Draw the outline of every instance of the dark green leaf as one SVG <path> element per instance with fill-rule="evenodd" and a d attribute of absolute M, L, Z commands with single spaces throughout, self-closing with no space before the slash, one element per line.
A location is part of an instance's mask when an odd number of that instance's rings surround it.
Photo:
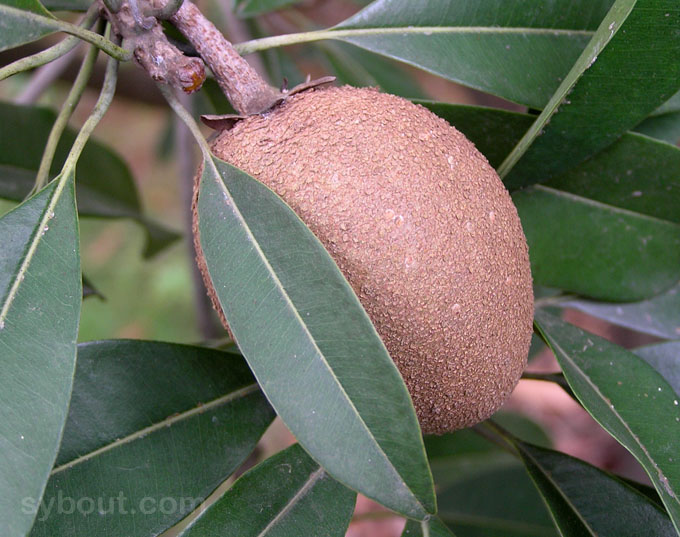
<path fill-rule="evenodd" d="M 509 187 L 514 188 L 544 181 L 571 168 L 616 141 L 622 134 L 635 126 L 677 92 L 680 85 L 680 18 L 676 0 L 617 0 L 581 57 L 530 130 L 499 169 Z"/>
<path fill-rule="evenodd" d="M 499 448 L 470 429 L 467 429 L 441 435 L 426 435 L 424 440 L 428 458 L 432 465 L 436 462 L 453 458 L 457 459 L 462 455 L 483 455 L 487 452 L 499 453 Z M 551 447 L 551 442 L 546 432 L 536 423 L 523 415 L 509 412 L 502 411 L 493 415 L 493 420 L 523 440 L 546 447 Z"/>
<path fill-rule="evenodd" d="M 680 342 L 675 341 L 641 347 L 634 350 L 634 353 L 641 357 L 662 375 L 667 382 L 671 385 L 676 394 L 680 395 Z"/>
<path fill-rule="evenodd" d="M 45 0 L 43 3 L 47 8 L 56 11 L 85 11 L 89 8 L 92 3 L 92 0 Z"/>
<path fill-rule="evenodd" d="M 356 494 L 331 478 L 300 446 L 296 444 L 266 460 L 242 476 L 230 489 L 195 520 L 180 536 L 185 537 L 227 536 L 250 537 L 298 537 L 303 536 L 326 537 L 344 537 L 354 509 Z"/>
<path fill-rule="evenodd" d="M 21 10 L 28 11 L 47 17 L 53 17 L 45 8 L 42 3 L 38 0 L 0 0 L 0 5 L 3 5 L 16 8 Z"/>
<path fill-rule="evenodd" d="M 131 340 L 115 340 L 80 344 L 72 400 L 56 467 L 52 472 L 31 536 L 66 536 L 157 535 L 190 512 L 242 463 L 273 418 L 273 414 L 243 360 L 238 356 L 199 347 Z"/>
<path fill-rule="evenodd" d="M 421 104 L 437 115 L 445 119 L 474 143 L 477 148 L 488 160 L 493 167 L 498 167 L 534 121 L 535 116 L 491 108 L 451 104 L 431 101 L 413 100 L 417 104 Z"/>
<path fill-rule="evenodd" d="M 427 535 L 427 537 L 455 537 L 454 535 L 438 517 L 432 517 L 426 522 L 420 522 L 412 520 L 408 520 L 401 537 L 423 537 Z M 423 524 L 427 524 L 429 530 L 427 534 L 423 533 Z"/>
<path fill-rule="evenodd" d="M 541 4 L 528 0 L 486 0 L 474 2 L 464 2 L 453 0 L 432 0 L 428 2 L 413 2 L 409 0 L 379 0 L 332 29 L 329 36 L 410 64 L 451 80 L 536 108 L 543 108 L 583 49 L 611 5 L 612 0 L 560 0 Z M 332 35 L 333 30 L 342 31 L 336 36 Z"/>
<path fill-rule="evenodd" d="M 671 517 L 676 528 L 680 530 L 680 460 L 678 456 L 677 441 L 680 436 L 680 408 L 678 396 L 662 376 L 641 358 L 605 340 L 566 323 L 560 319 L 539 309 L 535 317 L 536 325 L 552 349 L 572 389 L 588 412 L 613 436 L 632 453 L 645 469 Z"/>
<path fill-rule="evenodd" d="M 126 217 L 134 219 L 146 228 L 148 238 L 145 251 L 146 256 L 152 255 L 178 239 L 179 235 L 148 219 L 144 215 L 133 178 L 126 164 L 115 152 L 103 145 L 91 140 L 86 145 L 77 165 L 77 183 L 76 188 L 79 213 L 83 215 L 111 218 Z M 56 116 L 53 111 L 43 108 L 14 105 L 0 102 L 0 121 L 4 127 L 0 131 L 0 197 L 18 201 L 24 198 L 33 186 L 43 151 Z M 51 174 L 56 175 L 60 170 L 77 135 L 71 129 L 67 129 L 59 142 L 51 168 Z"/>
<path fill-rule="evenodd" d="M 336 479 L 388 507 L 407 516 L 422 518 L 435 510 L 433 486 L 414 409 L 402 379 L 357 298 L 328 253 L 297 216 L 274 193 L 248 175 L 215 158 L 204 165 L 198 208 L 200 219 L 200 240 L 212 283 L 236 341 L 272 405 L 305 449 Z"/>
<path fill-rule="evenodd" d="M 565 192 L 538 185 L 512 194 L 528 241 L 534 283 L 558 288 L 603 300 L 624 301 L 640 300 L 664 291 L 680 279 L 680 225 L 597 202 Z"/>
<path fill-rule="evenodd" d="M 339 84 L 347 84 L 357 87 L 379 87 L 387 93 L 411 98 L 424 97 L 423 92 L 418 83 L 398 64 L 376 54 L 342 43 L 321 42 L 317 45 L 331 65 L 333 73 L 337 76 Z"/>
<path fill-rule="evenodd" d="M 505 537 L 556 537 L 557 533 L 550 517 L 540 497 L 522 465 L 507 454 L 495 452 L 473 471 L 459 471 L 466 466 L 457 467 L 452 466 L 447 477 L 442 479 L 442 490 L 438 493 L 439 517 L 460 537 L 485 537 L 491 535 L 501 535 Z M 437 473 L 437 484 L 439 485 L 439 473 L 444 471 L 441 466 Z"/>
<path fill-rule="evenodd" d="M 680 149 L 639 134 L 627 133 L 617 142 L 570 171 L 544 183 L 548 186 L 640 214 L 646 215 L 671 222 L 680 223 L 680 181 Z"/>
<path fill-rule="evenodd" d="M 680 112 L 670 112 L 665 114 L 656 116 L 652 116 L 646 119 L 635 127 L 635 131 L 646 135 L 669 143 L 675 145 L 680 141 Z"/>
<path fill-rule="evenodd" d="M 0 481 L 0 516 L 4 537 L 25 536 L 32 524 L 35 513 L 26 508 L 26 502 L 39 503 L 58 449 L 68 407 L 76 356 L 76 342 L 82 297 L 77 217 L 73 190 L 74 178 L 72 174 L 54 182 L 0 219 L 0 333 Z"/>
<path fill-rule="evenodd" d="M 680 112 L 680 90 L 667 101 L 663 104 L 656 110 L 655 110 L 651 116 L 655 116 L 662 115 L 667 113 L 676 112 Z"/>
<path fill-rule="evenodd" d="M 680 188 L 676 179 L 680 173 L 680 149 L 639 134 L 626 133 L 614 144 L 567 172 L 549 180 L 546 185 L 561 190 L 635 212 L 675 222 L 680 222 L 680 213 L 676 210 L 680 202 Z M 499 165 L 534 121 L 534 116 L 495 109 L 416 100 L 463 132 L 487 158 L 494 168 Z"/>
<path fill-rule="evenodd" d="M 440 436 L 427 436 L 425 441 L 438 492 L 439 515 L 459 537 L 487 537 L 492 534 L 507 537 L 555 536 L 556 532 L 546 509 L 521 463 L 514 457 L 471 430 L 462 430 Z M 525 438 L 533 438 L 549 446 L 549 441 L 543 432 L 532 422 L 516 414 L 500 413 L 493 418 Z"/>
<path fill-rule="evenodd" d="M 577 300 L 560 303 L 560 307 L 569 307 L 608 321 L 614 324 L 645 333 L 668 339 L 680 339 L 680 319 L 678 313 L 680 309 L 680 283 L 664 293 L 648 300 L 628 304 L 607 303 L 584 300 Z"/>
<path fill-rule="evenodd" d="M 563 536 L 567 537 L 608 535 L 620 537 L 656 536 L 660 537 L 674 534 L 673 525 L 664 510 L 646 496 L 612 475 L 580 460 L 558 452 L 516 441 L 515 445 Z"/>
<path fill-rule="evenodd" d="M 0 51 L 8 49 L 37 40 L 59 30 L 57 23 L 42 7 L 36 0 L 1 0 L 0 5 Z"/>
<path fill-rule="evenodd" d="M 241 17 L 251 17 L 280 9 L 300 2 L 302 0 L 235 0 L 235 12 Z"/>

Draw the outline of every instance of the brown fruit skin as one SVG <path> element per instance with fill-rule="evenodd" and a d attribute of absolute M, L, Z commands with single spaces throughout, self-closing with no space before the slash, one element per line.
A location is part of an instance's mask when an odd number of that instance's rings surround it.
<path fill-rule="evenodd" d="M 533 295 L 527 245 L 515 207 L 492 166 L 461 133 L 423 107 L 376 90 L 344 87 L 310 91 L 294 96 L 278 108 L 263 115 L 252 116 L 219 134 L 211 146 L 215 155 L 253 175 L 280 195 L 323 243 L 359 297 L 407 384 L 424 433 L 442 433 L 473 425 L 491 416 L 509 396 L 525 367 L 532 333 Z M 209 288 L 207 273 L 200 251 L 194 195 L 194 233 L 199 263 Z"/>

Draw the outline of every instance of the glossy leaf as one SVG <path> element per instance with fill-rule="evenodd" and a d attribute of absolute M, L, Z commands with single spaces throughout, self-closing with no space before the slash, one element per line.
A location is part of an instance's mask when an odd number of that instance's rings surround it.
<path fill-rule="evenodd" d="M 32 526 L 34 514 L 24 508 L 27 500 L 39 502 L 56 456 L 68 408 L 76 356 L 76 342 L 82 297 L 77 218 L 73 188 L 74 176 L 70 175 L 54 182 L 0 219 L 0 333 L 0 481 L 0 515 L 4 537 L 24 536 Z"/>
<path fill-rule="evenodd" d="M 538 185 L 512 194 L 529 246 L 532 273 L 536 284 L 554 287 L 602 300 L 625 301 L 641 300 L 666 290 L 680 278 L 680 225 L 604 204 L 565 192 Z"/>
<path fill-rule="evenodd" d="M 680 112 L 680 90 L 653 112 L 650 117 L 662 115 L 667 113 L 676 112 Z"/>
<path fill-rule="evenodd" d="M 673 222 L 680 222 L 680 214 L 676 209 L 680 202 L 680 188 L 676 179 L 680 173 L 680 149 L 636 133 L 626 133 L 616 142 L 606 149 L 565 173 L 546 181 L 546 186 L 611 205 Z M 535 116 L 488 108 L 415 100 L 449 122 L 469 138 L 494 167 L 498 167 L 534 121 Z"/>
<path fill-rule="evenodd" d="M 251 17 L 280 9 L 300 2 L 302 0 L 237 0 L 234 2 L 236 14 L 242 17 Z"/>
<path fill-rule="evenodd" d="M 517 441 L 515 445 L 530 474 L 542 496 L 563 536 L 591 536 L 610 535 L 619 537 L 658 536 L 671 536 L 674 532 L 673 525 L 663 509 L 643 494 L 612 475 L 580 460 L 562 453 Z"/>
<path fill-rule="evenodd" d="M 680 90 L 677 93 L 657 109 L 647 118 L 635 127 L 635 131 L 667 142 L 676 145 L 680 142 Z"/>
<path fill-rule="evenodd" d="M 447 486 L 438 494 L 439 516 L 459 537 L 485 537 L 489 535 L 501 535 L 505 537 L 557 537 L 558 533 L 540 497 L 522 465 L 518 461 L 497 454 L 493 457 L 488 457 L 484 465 L 479 467 L 476 472 L 460 473 L 457 479 L 451 477 Z"/>
<path fill-rule="evenodd" d="M 147 218 L 144 214 L 133 178 L 127 165 L 114 151 L 91 139 L 86 145 L 77 165 L 78 179 L 76 189 L 79 213 L 83 215 L 111 218 L 125 217 L 132 218 L 144 226 L 147 233 L 146 256 L 151 256 L 178 239 L 180 235 Z M 39 107 L 19 106 L 7 103 L 0 103 L 0 117 L 3 127 L 0 131 L 0 197 L 18 201 L 24 198 L 33 186 L 43 151 L 56 116 L 53 111 Z M 51 168 L 51 174 L 56 175 L 60 170 L 75 139 L 76 132 L 67 128 L 59 142 Z"/>
<path fill-rule="evenodd" d="M 437 115 L 445 119 L 474 143 L 476 147 L 488 160 L 493 167 L 497 168 L 535 120 L 535 116 L 492 108 L 444 103 L 432 101 L 414 100 L 415 104 L 421 104 Z"/>
<path fill-rule="evenodd" d="M 674 390 L 676 394 L 680 395 L 680 341 L 675 341 L 645 346 L 637 348 L 633 352 L 642 358 L 659 372 Z"/>
<path fill-rule="evenodd" d="M 424 97 L 423 92 L 416 80 L 405 71 L 400 64 L 368 51 L 342 43 L 321 42 L 316 45 L 324 54 L 337 78 L 337 84 L 347 84 L 357 87 L 380 87 L 384 92 L 409 98 Z"/>
<path fill-rule="evenodd" d="M 661 115 L 649 117 L 635 127 L 635 131 L 671 144 L 676 145 L 680 142 L 680 112 L 671 112 Z"/>
<path fill-rule="evenodd" d="M 23 10 L 32 12 L 41 15 L 49 17 L 53 16 L 45 9 L 42 3 L 38 0 L 0 0 L 0 4 L 2 4 L 13 7 Z"/>
<path fill-rule="evenodd" d="M 57 31 L 59 27 L 55 20 L 44 10 L 36 0 L 1 0 L 0 5 L 0 52 L 23 44 L 32 42 Z"/>
<path fill-rule="evenodd" d="M 635 126 L 677 92 L 680 87 L 680 34 L 676 31 L 680 23 L 680 14 L 675 0 L 617 0 L 584 52 L 530 130 L 499 169 L 509 187 L 514 188 L 544 181 L 571 168 L 616 141 L 622 134 Z"/>
<path fill-rule="evenodd" d="M 295 444 L 271 457 L 246 473 L 220 498 L 201 514 L 181 533 L 179 537 L 203 537 L 216 535 L 247 537 L 296 537 L 303 536 L 328 537 L 344 537 L 354 509 L 356 494 L 331 478 L 299 445 Z"/>
<path fill-rule="evenodd" d="M 92 0 L 43 0 L 43 5 L 49 9 L 55 11 L 86 11 L 92 3 Z"/>
<path fill-rule="evenodd" d="M 189 513 L 243 462 L 273 418 L 273 414 L 243 360 L 238 356 L 199 347 L 131 340 L 113 340 L 80 344 L 72 400 L 56 467 L 52 472 L 42 503 L 37 510 L 37 519 L 30 536 L 66 536 L 157 535 Z"/>
<path fill-rule="evenodd" d="M 295 214 L 274 193 L 248 175 L 215 158 L 204 166 L 198 208 L 200 219 L 200 240 L 212 283 L 236 341 L 271 404 L 304 448 L 337 480 L 396 511 L 417 519 L 435 510 L 433 487 L 416 417 L 403 381 L 356 296 L 322 245 Z"/>
<path fill-rule="evenodd" d="M 677 443 L 680 436 L 680 406 L 678 396 L 662 376 L 641 358 L 603 339 L 579 329 L 544 311 L 538 310 L 535 316 L 535 324 L 553 351 L 572 389 L 583 405 L 598 423 L 630 451 L 645 469 L 670 515 L 677 530 L 680 530 L 680 460 L 678 456 Z"/>
<path fill-rule="evenodd" d="M 426 522 L 420 522 L 412 520 L 408 520 L 401 537 L 455 537 L 454 535 L 438 517 L 432 517 Z M 428 532 L 426 535 L 423 531 L 423 524 L 427 524 L 428 528 Z"/>
<path fill-rule="evenodd" d="M 407 63 L 448 79 L 536 108 L 543 108 L 580 54 L 611 5 L 613 0 L 566 1 L 562 0 L 540 4 L 527 0 L 486 0 L 474 2 L 462 2 L 454 0 L 438 0 L 426 2 L 413 2 L 409 0 L 378 0 L 332 29 L 344 32 L 332 37 Z"/>
<path fill-rule="evenodd" d="M 680 175 L 680 148 L 675 147 L 639 134 L 627 133 L 611 146 L 570 171 L 545 182 L 547 186 L 637 213 L 680 224 L 680 184 L 677 179 Z"/>
<path fill-rule="evenodd" d="M 560 303 L 558 306 L 572 308 L 593 316 L 630 329 L 668 339 L 680 339 L 680 283 L 664 293 L 647 300 L 633 303 L 611 303 L 583 300 L 573 300 Z"/>
<path fill-rule="evenodd" d="M 514 457 L 489 441 L 470 430 L 462 430 L 440 436 L 427 436 L 425 441 L 438 492 L 439 517 L 460 537 L 486 537 L 490 535 L 501 535 L 505 537 L 557 536 L 552 521 L 539 495 L 521 463 Z M 523 437 L 549 443 L 545 435 L 535 424 L 518 415 L 501 413 L 493 418 Z"/>

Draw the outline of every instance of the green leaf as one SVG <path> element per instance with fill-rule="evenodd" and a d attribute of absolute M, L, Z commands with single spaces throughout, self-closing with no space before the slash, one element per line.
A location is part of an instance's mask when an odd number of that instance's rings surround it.
<path fill-rule="evenodd" d="M 215 158 L 205 162 L 198 205 L 200 240 L 212 283 L 235 339 L 273 407 L 305 449 L 337 480 L 403 515 L 421 519 L 435 510 L 434 491 L 415 412 L 401 377 L 355 294 L 323 246 L 284 202 L 262 184 L 232 166 Z"/>
<path fill-rule="evenodd" d="M 544 182 L 548 186 L 611 205 L 662 219 L 680 223 L 680 215 L 676 209 L 680 202 L 680 190 L 677 179 L 680 169 L 680 149 L 636 133 L 626 133 L 615 143 L 569 171 Z M 415 103 L 423 105 L 465 134 L 487 158 L 493 167 L 497 167 L 513 148 L 534 120 L 534 116 L 490 108 L 448 104 L 430 101 L 414 100 Z"/>
<path fill-rule="evenodd" d="M 462 455 L 486 455 L 489 451 L 495 455 L 502 452 L 498 447 L 482 437 L 471 429 L 466 429 L 440 435 L 426 435 L 424 441 L 428 457 L 433 468 L 433 471 L 436 475 L 435 466 L 442 461 L 458 460 Z M 523 415 L 504 411 L 500 411 L 494 415 L 493 420 L 523 440 L 546 447 L 551 447 L 551 442 L 546 432 L 536 423 Z"/>
<path fill-rule="evenodd" d="M 557 304 L 561 307 L 573 308 L 598 318 L 606 320 L 616 325 L 623 326 L 641 332 L 668 339 L 680 339 L 680 320 L 677 315 L 680 310 L 680 283 L 664 293 L 647 300 L 639 302 L 622 304 L 616 303 L 608 303 L 584 300 L 577 300 L 569 301 Z"/>
<path fill-rule="evenodd" d="M 262 14 L 281 9 L 300 2 L 302 0 L 235 0 L 234 5 L 237 15 L 244 18 Z"/>
<path fill-rule="evenodd" d="M 645 346 L 635 349 L 633 352 L 642 358 L 659 372 L 674 390 L 676 394 L 680 395 L 680 342 L 676 341 Z"/>
<path fill-rule="evenodd" d="M 642 359 L 620 347 L 571 325 L 548 313 L 538 309 L 535 318 L 536 326 L 553 351 L 571 387 L 582 404 L 598 423 L 631 452 L 644 468 L 660 496 L 674 523 L 676 530 L 680 530 L 680 460 L 678 456 L 677 441 L 680 436 L 680 408 L 678 395 L 660 374 Z"/>
<path fill-rule="evenodd" d="M 428 2 L 413 2 L 409 0 L 378 0 L 328 32 L 329 36 L 407 63 L 448 79 L 536 108 L 541 108 L 546 104 L 589 40 L 591 35 L 612 4 L 612 0 L 561 0 L 539 4 L 530 0 L 486 0 L 474 2 L 464 2 L 453 0 L 432 0 Z M 333 37 L 333 31 L 343 32 Z"/>
<path fill-rule="evenodd" d="M 223 535 L 232 535 L 242 537 L 294 537 L 305 536 L 326 537 L 344 537 L 354 509 L 356 494 L 331 478 L 300 446 L 296 444 L 274 455 L 246 473 L 220 498 L 205 511 L 185 530 L 181 533 L 179 537 L 199 537 Z"/>
<path fill-rule="evenodd" d="M 674 533 L 673 525 L 663 509 L 643 494 L 612 475 L 582 461 L 559 452 L 516 441 L 514 444 L 551 513 L 562 535 L 566 537 L 611 535 L 619 537 L 658 536 L 668 536 Z"/>
<path fill-rule="evenodd" d="M 438 492 L 439 517 L 460 537 L 486 537 L 490 535 L 501 535 L 505 537 L 557 536 L 550 517 L 539 495 L 521 463 L 514 457 L 471 430 L 462 430 L 440 436 L 427 436 L 425 441 Z M 536 439 L 543 443 L 549 442 L 543 433 L 530 421 L 519 415 L 502 413 L 495 415 L 503 424 L 523 437 Z"/>
<path fill-rule="evenodd" d="M 96 33 L 59 19 L 54 18 L 47 12 L 47 16 L 7 5 L 6 1 L 0 0 L 0 51 L 34 41 L 54 32 L 63 32 L 76 36 L 85 41 L 94 45 L 119 61 L 129 61 L 132 57 L 132 52 L 121 48 L 102 36 Z M 36 3 L 26 0 L 27 3 L 35 7 Z"/>
<path fill-rule="evenodd" d="M 2 240 L 0 251 L 0 405 L 0 515 L 4 537 L 24 536 L 32 526 L 34 515 L 25 509 L 27 499 L 39 503 L 59 446 L 68 407 L 76 356 L 76 342 L 82 297 L 77 217 L 73 190 L 74 176 L 70 174 L 54 182 L 0 219 L 0 236 Z"/>
<path fill-rule="evenodd" d="M 650 117 L 662 115 L 667 113 L 676 112 L 680 112 L 680 91 L 679 91 L 652 113 Z"/>
<path fill-rule="evenodd" d="M 420 522 L 412 520 L 408 520 L 401 537 L 423 537 L 427 535 L 427 537 L 455 537 L 454 535 L 438 517 L 432 517 L 426 522 Z M 423 531 L 423 524 L 427 524 L 429 532 L 426 535 Z"/>
<path fill-rule="evenodd" d="M 535 116 L 492 108 L 444 103 L 432 101 L 414 100 L 415 104 L 421 104 L 437 115 L 445 119 L 474 143 L 476 147 L 487 159 L 494 168 L 498 167 L 534 121 Z"/>
<path fill-rule="evenodd" d="M 145 252 L 147 257 L 161 250 L 179 238 L 178 234 L 150 220 L 144 215 L 133 177 L 125 162 L 114 151 L 91 139 L 86 145 L 77 164 L 77 181 L 76 188 L 79 213 L 83 215 L 110 218 L 130 217 L 144 226 L 148 236 Z M 0 197 L 18 201 L 23 199 L 33 186 L 43 151 L 56 116 L 53 111 L 44 108 L 14 105 L 0 102 L 0 121 L 4 127 L 0 130 Z M 59 174 L 77 134 L 67 127 L 58 145 L 51 167 L 51 175 Z"/>
<path fill-rule="evenodd" d="M 491 535 L 501 535 L 505 537 L 557 537 L 557 532 L 549 515 L 540 497 L 522 465 L 517 461 L 504 454 L 496 454 L 488 459 L 474 472 L 461 473 L 457 480 L 451 477 L 447 486 L 438 494 L 439 516 L 459 537 L 485 537 Z"/>
<path fill-rule="evenodd" d="M 15 1 L 1 0 L 0 5 L 0 51 L 6 50 L 33 41 L 60 30 L 57 22 L 49 13 L 44 10 L 36 0 L 23 0 Z"/>
<path fill-rule="evenodd" d="M 158 535 L 190 512 L 243 462 L 273 418 L 273 414 L 243 360 L 238 356 L 204 348 L 144 341 L 113 340 L 87 343 L 78 346 L 78 360 L 70 408 L 56 467 L 52 472 L 31 536 L 84 535 L 90 537 L 118 535 Z"/>
<path fill-rule="evenodd" d="M 609 147 L 570 171 L 546 182 L 547 186 L 637 213 L 680 224 L 680 184 L 678 180 L 680 173 L 680 149 L 639 134 L 627 133 L 618 141 Z"/>
<path fill-rule="evenodd" d="M 92 3 L 92 0 L 44 0 L 43 4 L 49 9 L 56 11 L 85 11 L 89 8 Z"/>
<path fill-rule="evenodd" d="M 21 10 L 28 11 L 47 17 L 54 18 L 45 8 L 42 3 L 38 0 L 0 0 L 0 5 L 4 5 L 16 8 Z"/>
<path fill-rule="evenodd" d="M 666 142 L 675 145 L 680 141 L 680 112 L 670 112 L 665 114 L 656 116 L 652 116 L 646 119 L 635 127 L 634 130 L 640 133 Z"/>
<path fill-rule="evenodd" d="M 677 30 L 680 18 L 676 0 L 617 0 L 588 45 L 562 84 L 531 128 L 500 167 L 499 172 L 511 189 L 544 181 L 571 168 L 614 142 L 625 132 L 636 125 L 677 92 L 680 87 L 680 34 Z"/>
<path fill-rule="evenodd" d="M 598 299 L 616 301 L 640 300 L 664 291 L 680 279 L 680 225 L 598 202 L 544 186 L 538 185 L 512 194 L 528 242 L 533 277 L 536 284 L 555 287 Z"/>
<path fill-rule="evenodd" d="M 401 65 L 376 54 L 342 43 L 321 42 L 316 45 L 325 56 L 338 80 L 338 84 L 347 84 L 357 87 L 379 87 L 387 93 L 412 98 L 424 96 L 419 84 L 403 69 Z"/>

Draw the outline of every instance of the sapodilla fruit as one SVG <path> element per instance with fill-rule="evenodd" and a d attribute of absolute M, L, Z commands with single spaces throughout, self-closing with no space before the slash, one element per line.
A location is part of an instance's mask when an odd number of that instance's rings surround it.
<path fill-rule="evenodd" d="M 424 433 L 442 433 L 473 425 L 491 416 L 509 396 L 525 367 L 532 333 L 533 295 L 527 245 L 515 207 L 495 171 L 464 135 L 423 107 L 376 90 L 342 87 L 304 91 L 264 114 L 250 116 L 218 134 L 212 145 L 214 154 L 260 180 L 282 197 L 326 247 L 358 296 L 406 382 Z M 195 192 L 194 203 L 194 233 L 199 263 L 208 287 L 210 283 L 199 245 Z M 213 290 L 208 289 L 225 325 Z"/>

